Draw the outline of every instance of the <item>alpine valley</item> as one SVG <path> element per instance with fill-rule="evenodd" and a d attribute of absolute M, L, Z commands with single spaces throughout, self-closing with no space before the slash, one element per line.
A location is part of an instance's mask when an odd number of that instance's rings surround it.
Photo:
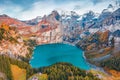
<path fill-rule="evenodd" d="M 60 10 L 56 10 L 52 11 L 49 15 L 39 16 L 33 19 L 29 20 L 19 20 L 15 18 L 13 18 L 8 15 L 4 14 L 0 15 L 0 80 L 120 80 L 120 5 L 115 5 L 109 4 L 107 8 L 106 8 L 100 13 L 94 13 L 96 12 L 90 10 L 82 15 L 77 14 L 75 11 L 69 11 L 71 12 Z M 41 62 L 38 60 L 40 62 L 39 64 L 43 62 L 47 62 L 47 58 L 46 61 L 42 61 L 45 57 L 50 55 L 51 53 L 53 56 L 51 61 L 49 58 L 49 62 L 52 61 L 52 63 L 49 63 L 50 65 L 42 67 L 38 67 L 36 68 L 32 66 L 35 66 L 30 64 L 31 60 L 35 58 L 34 55 L 36 51 L 37 50 L 38 50 L 37 55 L 43 57 L 40 57 Z M 68 58 L 68 53 L 70 53 L 72 57 L 69 57 L 69 60 L 73 58 L 77 63 L 84 61 L 81 64 L 89 65 L 89 68 L 82 68 L 73 64 L 75 63 L 71 61 L 70 62 L 65 59 Z M 82 54 L 79 60 L 79 57 L 75 57 L 74 55 L 78 56 L 80 55 L 75 54 L 76 50 L 77 50 L 79 49 L 78 53 Z M 59 57 L 57 53 L 62 54 L 61 57 L 60 55 Z M 63 52 L 59 51 L 60 50 L 66 51 L 67 52 Z M 49 53 L 45 52 L 51 52 L 49 55 L 45 55 Z M 47 48 L 46 48 L 42 46 L 47 46 Z M 53 50 L 49 50 L 50 47 Z M 54 57 L 54 55 L 57 55 L 57 57 Z M 66 55 L 62 56 L 64 53 L 65 54 Z M 53 62 L 55 61 L 53 60 L 59 60 L 57 61 Z"/>

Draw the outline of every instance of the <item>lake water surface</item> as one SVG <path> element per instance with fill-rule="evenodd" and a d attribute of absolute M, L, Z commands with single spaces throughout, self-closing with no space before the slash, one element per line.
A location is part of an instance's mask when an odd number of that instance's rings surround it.
<path fill-rule="evenodd" d="M 75 66 L 85 70 L 89 70 L 90 69 L 89 65 L 86 61 L 83 56 L 83 51 L 75 46 L 74 46 L 67 44 L 59 43 L 55 43 L 53 44 L 47 44 L 36 46 L 34 50 L 34 54 L 32 56 L 32 60 L 31 58 L 30 63 L 33 68 L 37 68 L 42 67 L 49 66 L 55 63 L 60 62 L 67 62 L 73 64 Z"/>

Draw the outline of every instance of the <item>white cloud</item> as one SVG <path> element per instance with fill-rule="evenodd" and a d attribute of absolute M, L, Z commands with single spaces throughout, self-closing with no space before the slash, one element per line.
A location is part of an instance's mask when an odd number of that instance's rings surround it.
<path fill-rule="evenodd" d="M 15 4 L 9 3 L 11 4 L 1 5 L 0 6 L 0 14 L 6 14 L 12 17 L 16 17 L 18 13 L 20 13 L 23 9 L 24 8 Z"/>
<path fill-rule="evenodd" d="M 103 1 L 99 3 L 95 4 L 92 2 L 87 2 L 83 3 L 82 7 L 81 5 L 82 8 L 75 10 L 77 13 L 81 15 L 84 14 L 84 13 L 89 11 L 90 10 L 94 11 L 96 13 L 101 13 L 103 9 L 106 9 L 107 8 L 109 4 L 114 4 L 114 0 L 105 0 L 107 1 Z"/>
<path fill-rule="evenodd" d="M 32 7 L 27 10 L 23 11 L 20 13 L 20 17 L 18 18 L 23 19 L 30 19 L 35 18 L 35 17 L 40 15 L 41 16 L 46 15 L 44 14 L 49 14 L 54 8 L 54 7 L 53 3 L 48 3 L 44 1 L 45 2 L 37 2 L 31 5 L 31 6 Z"/>
<path fill-rule="evenodd" d="M 15 17 L 21 20 L 28 20 L 36 17 L 37 16 L 44 16 L 45 14 L 47 15 L 53 10 L 61 9 L 66 11 L 70 11 L 74 10 L 75 11 L 79 14 L 82 14 L 88 11 L 88 10 L 92 10 L 99 13 L 100 12 L 105 8 L 107 7 L 109 3 L 113 3 L 109 1 L 112 1 L 110 0 L 103 1 L 94 5 L 94 3 L 90 0 L 86 0 L 76 1 L 78 2 L 74 1 L 74 2 L 72 1 L 67 3 L 63 3 L 61 4 L 57 3 L 53 0 L 42 0 L 44 1 L 39 1 L 32 4 L 31 7 L 25 10 L 24 9 L 25 5 L 21 6 L 20 6 L 13 4 L 6 5 L 2 5 L 2 9 L 0 5 L 0 14 L 7 14 L 12 17 Z M 75 9 L 76 6 L 80 7 L 77 9 Z"/>

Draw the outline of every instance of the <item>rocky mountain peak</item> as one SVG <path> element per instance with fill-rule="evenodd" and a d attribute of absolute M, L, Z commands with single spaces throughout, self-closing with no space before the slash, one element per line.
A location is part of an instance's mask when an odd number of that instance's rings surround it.
<path fill-rule="evenodd" d="M 60 16 L 58 12 L 56 10 L 52 11 L 52 13 L 48 16 L 53 16 L 58 22 L 60 20 Z"/>
<path fill-rule="evenodd" d="M 107 8 L 114 8 L 112 4 L 109 4 Z"/>
<path fill-rule="evenodd" d="M 0 15 L 0 17 L 9 17 L 9 16 L 5 14 L 1 14 L 3 15 Z"/>

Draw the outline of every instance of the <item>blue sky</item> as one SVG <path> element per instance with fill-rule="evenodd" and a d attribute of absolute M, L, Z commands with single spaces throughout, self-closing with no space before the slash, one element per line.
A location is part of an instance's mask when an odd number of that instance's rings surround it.
<path fill-rule="evenodd" d="M 110 4 L 114 4 L 114 1 L 116 0 L 0 0 L 0 15 L 2 14 L 6 14 L 12 17 L 18 18 L 18 19 L 22 20 L 26 20 L 34 18 L 37 16 L 44 16 L 45 14 L 48 15 L 51 11 L 56 10 L 61 11 L 65 10 L 63 11 L 75 11 L 79 14 L 81 15 L 82 14 L 90 10 L 92 10 L 97 13 L 100 13 L 103 9 L 108 8 L 106 7 Z M 119 1 L 120 1 L 120 0 L 117 0 Z"/>

